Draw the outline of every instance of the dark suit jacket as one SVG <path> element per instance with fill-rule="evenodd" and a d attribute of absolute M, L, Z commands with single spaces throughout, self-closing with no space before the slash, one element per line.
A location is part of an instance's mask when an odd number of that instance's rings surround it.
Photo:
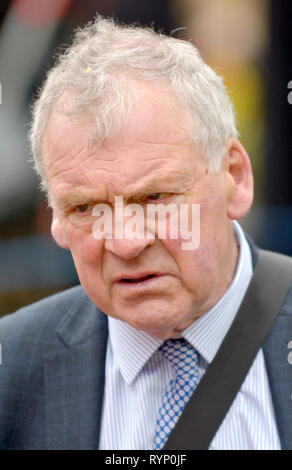
<path fill-rule="evenodd" d="M 98 449 L 103 394 L 107 337 L 107 318 L 89 299 L 82 288 L 78 286 L 24 308 L 14 314 L 9 315 L 0 320 L 0 341 L 2 345 L 2 363 L 0 367 L 0 449 Z M 264 345 L 264 353 L 282 449 L 292 449 L 292 366 L 288 361 L 288 343 L 292 338 L 292 285 Z M 253 247 L 252 252 L 256 257 L 256 251 Z"/>

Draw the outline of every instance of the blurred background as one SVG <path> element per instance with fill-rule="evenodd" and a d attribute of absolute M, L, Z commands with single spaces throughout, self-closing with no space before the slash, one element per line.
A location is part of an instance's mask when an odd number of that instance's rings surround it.
<path fill-rule="evenodd" d="M 124 22 L 138 22 L 191 41 L 198 47 L 206 62 L 222 75 L 236 109 L 240 137 L 250 156 L 255 174 L 255 203 L 248 216 L 242 221 L 242 225 L 261 247 L 292 255 L 292 84 L 292 0 L 82 0 L 0 0 L 0 248 L 0 316 L 52 293 L 78 283 L 78 278 L 69 252 L 57 247 L 50 235 L 51 214 L 42 195 L 38 189 L 38 181 L 29 162 L 30 152 L 26 136 L 30 119 L 30 106 L 34 93 L 41 84 L 47 71 L 53 63 L 56 51 L 70 43 L 74 28 L 82 26 L 98 13 L 107 16 L 113 16 Z"/>

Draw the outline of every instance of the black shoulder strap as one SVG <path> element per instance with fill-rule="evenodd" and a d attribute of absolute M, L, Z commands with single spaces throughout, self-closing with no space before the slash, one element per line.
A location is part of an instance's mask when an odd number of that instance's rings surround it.
<path fill-rule="evenodd" d="M 239 390 L 256 355 L 263 344 L 276 316 L 280 309 L 292 280 L 292 264 L 291 259 L 283 255 L 260 250 L 257 263 L 252 280 L 239 310 L 220 348 L 200 382 L 164 446 L 164 450 L 202 450 L 207 449 Z"/>

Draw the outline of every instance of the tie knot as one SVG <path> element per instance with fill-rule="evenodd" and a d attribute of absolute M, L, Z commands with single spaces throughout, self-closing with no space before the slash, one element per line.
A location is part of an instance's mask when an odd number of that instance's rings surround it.
<path fill-rule="evenodd" d="M 168 360 L 171 364 L 175 371 L 177 375 L 194 375 L 197 373 L 198 361 L 198 353 L 186 340 L 182 339 L 169 339 L 162 344 L 159 349 L 162 353 Z"/>

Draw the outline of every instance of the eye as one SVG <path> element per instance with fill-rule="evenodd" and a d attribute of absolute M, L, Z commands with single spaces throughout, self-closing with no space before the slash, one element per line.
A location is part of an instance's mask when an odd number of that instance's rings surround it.
<path fill-rule="evenodd" d="M 85 213 L 90 209 L 90 205 L 88 204 L 83 204 L 81 205 L 80 205 L 75 208 L 75 212 L 80 213 Z"/>
<path fill-rule="evenodd" d="M 166 198 L 169 194 L 170 193 L 154 193 L 147 196 L 147 198 L 151 200 L 158 200 Z"/>

